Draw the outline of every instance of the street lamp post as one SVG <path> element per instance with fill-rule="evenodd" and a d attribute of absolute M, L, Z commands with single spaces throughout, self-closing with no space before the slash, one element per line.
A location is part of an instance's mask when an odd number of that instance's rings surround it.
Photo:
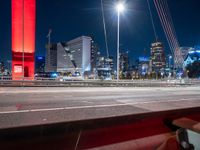
<path fill-rule="evenodd" d="M 119 54 L 119 44 L 120 40 L 119 35 L 120 31 L 119 33 L 120 29 L 119 31 L 120 23 L 120 13 L 124 11 L 124 5 L 122 3 L 118 3 L 116 6 L 117 11 L 118 15 L 118 20 L 117 25 L 118 23 L 117 28 L 117 81 L 119 81 L 119 72 L 120 68 L 119 67 L 120 63 L 119 65 L 120 62 L 119 61 L 120 57 Z"/>

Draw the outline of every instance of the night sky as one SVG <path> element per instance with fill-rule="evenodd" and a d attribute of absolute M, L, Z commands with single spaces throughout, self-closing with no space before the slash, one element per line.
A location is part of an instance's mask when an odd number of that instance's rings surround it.
<path fill-rule="evenodd" d="M 67 41 L 82 35 L 91 36 L 98 44 L 102 55 L 106 54 L 104 39 L 102 18 L 100 0 L 37 0 L 37 12 L 36 35 L 36 55 L 45 55 L 45 45 L 47 42 L 47 36 L 49 29 L 52 29 L 52 42 Z M 120 49 L 124 51 L 124 52 L 129 51 L 129 55 L 132 63 L 136 60 L 138 56 L 144 56 L 144 48 L 148 56 L 150 52 L 150 43 L 155 40 L 154 36 L 146 0 L 126 0 L 127 11 L 121 16 L 120 29 Z M 199 10 L 200 4 L 200 0 L 168 0 L 168 2 L 179 42 L 181 46 L 189 46 L 200 45 L 200 14 Z M 0 61 L 11 60 L 11 0 L 0 0 Z M 104 0 L 104 5 L 108 35 L 108 43 L 110 55 L 116 57 L 117 16 L 117 14 L 114 7 L 116 0 Z M 159 39 L 164 42 L 166 55 L 170 53 L 168 45 L 152 0 L 150 0 L 156 27 Z"/>

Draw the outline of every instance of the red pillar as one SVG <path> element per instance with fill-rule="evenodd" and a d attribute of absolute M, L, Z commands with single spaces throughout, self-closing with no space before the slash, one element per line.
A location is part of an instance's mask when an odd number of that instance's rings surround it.
<path fill-rule="evenodd" d="M 12 76 L 13 80 L 18 80 L 23 78 L 21 77 L 25 77 L 25 79 L 34 79 L 34 63 L 35 43 L 35 30 L 36 10 L 36 0 L 12 0 Z"/>

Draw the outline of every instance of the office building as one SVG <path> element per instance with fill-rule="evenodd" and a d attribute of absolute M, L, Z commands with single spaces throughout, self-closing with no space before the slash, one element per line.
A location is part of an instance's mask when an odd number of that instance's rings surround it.
<path fill-rule="evenodd" d="M 4 62 L 0 62 L 0 75 L 2 75 L 4 73 L 5 69 L 5 67 Z"/>
<path fill-rule="evenodd" d="M 97 62 L 98 56 L 99 48 L 97 44 L 97 42 L 96 44 L 93 40 L 92 42 L 91 49 L 91 71 L 92 71 L 96 70 L 97 66 Z"/>
<path fill-rule="evenodd" d="M 129 68 L 129 60 L 128 53 L 121 53 L 120 56 L 120 72 L 126 72 Z"/>
<path fill-rule="evenodd" d="M 162 68 L 163 69 L 164 69 L 166 65 L 164 50 L 164 47 L 162 43 L 160 42 L 154 42 L 156 43 L 152 43 L 151 46 L 151 58 L 150 62 L 151 70 L 154 72 L 160 72 Z"/>
<path fill-rule="evenodd" d="M 185 60 L 187 56 L 190 51 L 194 51 L 195 49 L 192 47 L 180 47 L 180 51 L 182 55 L 183 59 L 184 60 Z"/>
<path fill-rule="evenodd" d="M 189 65 L 195 62 L 196 61 L 200 61 L 200 50 L 196 49 L 195 49 L 191 51 L 190 51 L 185 59 L 183 64 L 183 68 L 185 68 Z"/>
<path fill-rule="evenodd" d="M 45 65 L 45 72 L 56 72 L 57 70 L 57 59 L 58 61 L 57 54 L 57 43 L 55 44 L 51 44 L 46 46 L 47 49 L 46 50 Z"/>
<path fill-rule="evenodd" d="M 129 61 L 128 52 L 124 53 L 122 53 L 120 54 L 119 63 L 120 77 L 120 79 L 126 79 L 127 77 L 127 76 L 129 69 Z"/>
<path fill-rule="evenodd" d="M 112 57 L 109 58 L 103 57 L 99 55 L 97 59 L 97 70 L 98 78 L 100 79 L 111 80 L 112 78 L 113 73 L 114 75 L 113 70 L 113 61 Z"/>
<path fill-rule="evenodd" d="M 170 54 L 166 56 L 166 68 L 171 69 L 172 69 L 174 65 L 173 56 Z"/>
<path fill-rule="evenodd" d="M 148 57 L 139 57 L 138 60 L 138 73 L 143 76 L 147 75 L 149 71 L 149 65 L 150 61 Z"/>
<path fill-rule="evenodd" d="M 45 71 L 48 72 L 65 72 L 72 73 L 79 72 L 82 77 L 84 76 L 84 72 L 89 71 L 91 71 L 91 56 L 92 40 L 90 37 L 84 36 L 82 36 L 67 42 L 60 42 L 55 44 L 51 44 L 49 48 L 47 45 L 46 58 L 46 64 Z"/>
<path fill-rule="evenodd" d="M 37 56 L 35 59 L 35 73 L 44 73 L 45 71 L 45 57 L 43 56 Z"/>

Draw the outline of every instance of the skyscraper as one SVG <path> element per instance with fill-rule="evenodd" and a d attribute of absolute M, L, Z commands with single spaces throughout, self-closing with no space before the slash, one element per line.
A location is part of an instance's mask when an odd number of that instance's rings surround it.
<path fill-rule="evenodd" d="M 160 42 L 154 42 L 156 43 L 152 43 L 151 46 L 151 64 L 150 66 L 152 67 L 151 70 L 156 72 L 160 72 L 162 68 L 163 69 L 164 69 L 166 65 L 164 50 L 164 47 L 162 43 Z"/>
<path fill-rule="evenodd" d="M 93 40 L 92 42 L 91 49 L 91 68 L 93 72 L 97 67 L 97 60 L 99 49 L 98 44 L 97 46 L 97 42 L 96 44 Z"/>

